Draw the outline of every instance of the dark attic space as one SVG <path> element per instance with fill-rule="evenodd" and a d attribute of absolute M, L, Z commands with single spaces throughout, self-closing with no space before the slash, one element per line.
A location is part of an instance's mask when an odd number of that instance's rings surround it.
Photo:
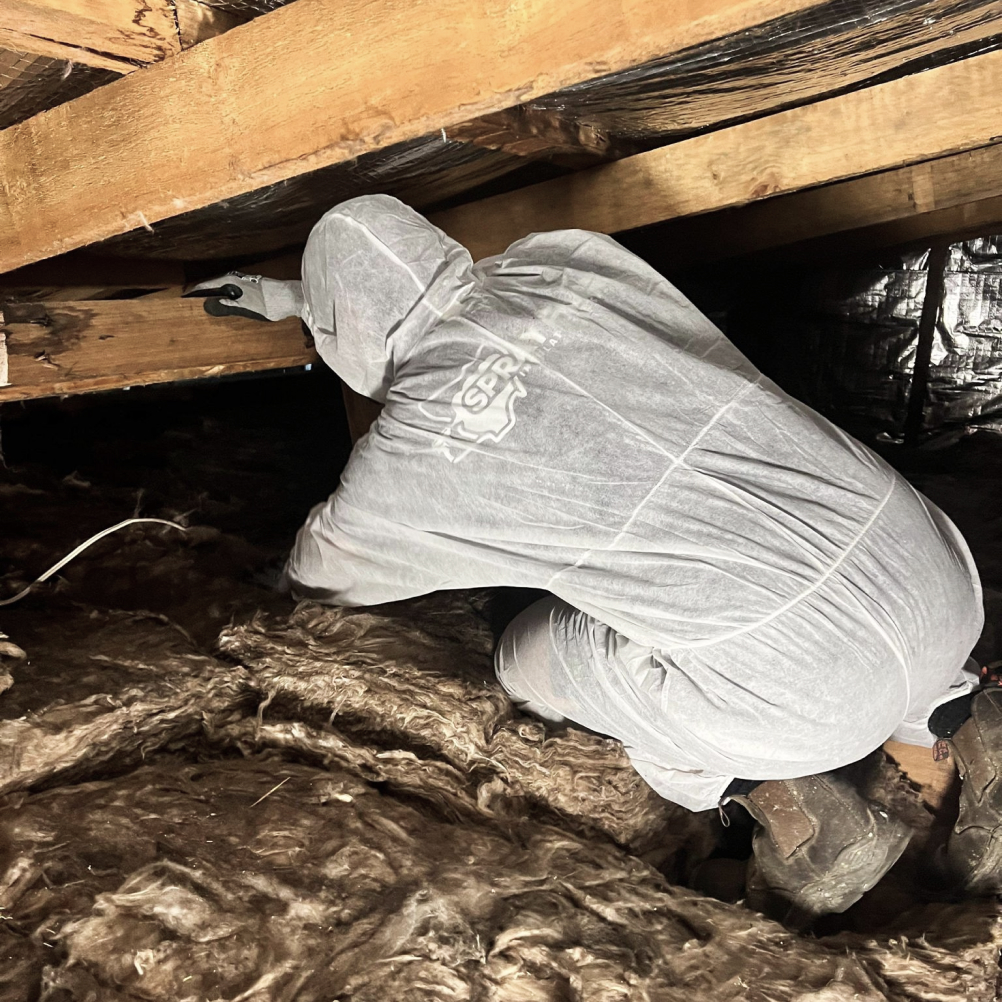
<path fill-rule="evenodd" d="M 1002 0 L 364 0 L 0 0 L 0 1002 L 1002 1002 Z"/>
<path fill-rule="evenodd" d="M 4 1000 L 179 999 L 513 999 L 986 1000 L 999 998 L 1000 905 L 993 896 L 958 897 L 932 865 L 958 809 L 955 763 L 935 763 L 929 750 L 891 743 L 850 769 L 854 785 L 915 829 L 907 850 L 887 876 L 847 912 L 804 923 L 748 880 L 752 821 L 739 807 L 692 813 L 659 797 L 635 771 L 620 743 L 579 727 L 546 723 L 516 708 L 495 680 L 491 658 L 501 628 L 530 597 L 509 591 L 448 592 L 377 608 L 341 609 L 292 600 L 273 585 L 305 512 L 333 489 L 352 447 L 338 379 L 323 366 L 293 371 L 7 404 L 2 409 L 2 597 L 14 595 L 82 540 L 129 517 L 152 517 L 184 527 L 137 523 L 99 541 L 21 601 L 0 609 L 4 693 L 0 697 L 0 788 L 3 792 L 0 983 Z M 1002 657 L 1002 511 L 997 503 L 1002 444 L 984 379 L 979 416 L 956 385 L 954 414 L 968 410 L 966 427 L 908 446 L 884 433 L 897 417 L 882 398 L 862 391 L 852 398 L 855 428 L 954 520 L 969 541 L 984 583 L 989 619 L 975 655 L 982 664 Z M 872 385 L 884 344 L 903 338 L 896 281 L 871 283 L 869 301 L 901 322 L 875 331 L 854 310 L 859 297 L 812 301 L 855 350 L 818 361 L 817 385 Z M 790 332 L 763 334 L 753 295 L 723 271 L 717 280 L 677 279 L 763 365 L 797 343 Z M 817 268 L 802 271 L 804 291 L 832 279 Z"/>

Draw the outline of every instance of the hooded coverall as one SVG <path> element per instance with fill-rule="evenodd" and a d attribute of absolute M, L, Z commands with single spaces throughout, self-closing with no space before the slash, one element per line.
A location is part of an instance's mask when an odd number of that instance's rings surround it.
<path fill-rule="evenodd" d="M 875 454 L 768 380 L 662 276 L 607 236 L 576 230 L 534 234 L 476 265 L 466 250 L 394 198 L 370 195 L 327 212 L 309 238 L 303 262 L 304 315 L 323 358 L 351 388 L 386 405 L 371 430 L 356 446 L 335 493 L 311 512 L 286 566 L 295 593 L 345 607 L 378 604 L 445 589 L 518 585 L 551 593 L 512 622 L 496 652 L 498 678 L 515 700 L 545 717 L 570 720 L 622 741 L 636 769 L 659 794 L 694 811 L 715 806 L 734 777 L 759 780 L 796 778 L 854 762 L 890 738 L 930 746 L 929 713 L 974 685 L 968 658 L 983 624 L 980 583 L 969 550 L 954 525 Z"/>

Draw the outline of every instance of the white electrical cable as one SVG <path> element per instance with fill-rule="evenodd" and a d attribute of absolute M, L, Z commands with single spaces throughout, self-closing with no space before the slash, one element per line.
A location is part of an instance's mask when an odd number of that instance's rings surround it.
<path fill-rule="evenodd" d="M 0 601 L 0 607 L 11 605 L 23 599 L 35 586 L 44 582 L 98 540 L 118 530 L 133 524 L 142 523 L 155 523 L 169 526 L 178 529 L 183 532 L 188 531 L 186 527 L 171 521 L 155 518 L 131 518 L 103 530 L 79 545 L 20 592 L 9 598 Z"/>

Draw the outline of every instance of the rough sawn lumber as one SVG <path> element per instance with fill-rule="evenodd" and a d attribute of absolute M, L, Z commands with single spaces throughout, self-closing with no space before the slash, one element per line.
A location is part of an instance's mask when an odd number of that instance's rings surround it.
<path fill-rule="evenodd" d="M 824 184 L 991 145 L 1002 138 L 1002 52 L 994 52 L 745 123 L 612 163 L 452 209 L 432 217 L 438 225 L 469 248 L 476 259 L 503 251 L 511 242 L 533 232 L 570 227 L 612 233 L 663 221 L 732 207 Z"/>
<path fill-rule="evenodd" d="M 0 0 L 0 43 L 16 50 L 66 59 L 87 65 L 129 73 L 141 64 L 155 62 L 179 51 L 180 47 L 173 6 L 170 0 Z"/>
<path fill-rule="evenodd" d="M 558 5 L 539 0 L 504 6 L 484 0 L 423 0 L 419 3 L 299 0 L 169 59 L 0 132 L 0 271 L 5 271 L 396 143 L 414 139 L 470 119 L 812 6 L 807 0 L 692 0 L 667 6 L 654 0 L 570 0 Z"/>
<path fill-rule="evenodd" d="M 204 313 L 201 300 L 149 299 L 20 304 L 4 306 L 2 333 L 7 344 L 0 343 L 0 362 L 6 360 L 6 386 L 0 385 L 0 402 L 309 364 L 318 358 L 304 336 L 298 319 L 267 323 L 241 318 L 215 318 Z"/>
<path fill-rule="evenodd" d="M 837 241 L 818 239 L 843 235 L 836 243 L 846 251 L 892 245 L 974 231 L 1002 224 L 1002 143 L 954 155 L 784 195 L 717 212 L 674 220 L 631 238 L 631 248 L 644 256 L 643 248 L 650 240 L 660 267 L 673 268 L 795 246 L 788 254 L 803 253 L 806 240 L 825 247 Z"/>

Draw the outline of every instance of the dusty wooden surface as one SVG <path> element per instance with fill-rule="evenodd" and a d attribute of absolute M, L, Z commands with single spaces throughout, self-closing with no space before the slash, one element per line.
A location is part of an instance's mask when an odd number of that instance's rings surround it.
<path fill-rule="evenodd" d="M 860 249 L 947 235 L 972 227 L 1002 222 L 1002 144 L 999 144 L 716 212 L 673 221 L 652 231 L 649 239 L 656 245 L 659 266 L 673 267 L 731 258 L 839 234 L 848 234 L 847 243 Z"/>
<path fill-rule="evenodd" d="M 478 116 L 811 6 L 806 0 L 693 0 L 667 5 L 651 0 L 569 0 L 561 5 L 535 0 L 515 5 L 449 0 L 403 3 L 398 0 L 300 0 L 0 133 L 0 228 L 7 236 L 0 250 L 1 272 L 392 144 L 422 136 Z"/>
<path fill-rule="evenodd" d="M 5 307 L 2 331 L 6 336 L 7 386 L 0 387 L 0 402 L 309 364 L 318 358 L 307 344 L 298 319 L 267 323 L 241 318 L 214 318 L 204 313 L 200 300 L 154 298 L 66 303 L 35 303 Z"/>
<path fill-rule="evenodd" d="M 136 68 L 135 64 L 119 58 L 91 52 L 60 42 L 28 35 L 0 25 L 0 49 L 11 51 L 18 53 L 29 52 L 33 55 L 70 62 L 84 62 L 89 66 L 124 74 L 130 72 Z M 83 54 L 86 59 L 80 59 Z"/>
<path fill-rule="evenodd" d="M 135 63 L 156 62 L 180 50 L 178 35 L 171 0 L 0 0 L 0 16 L 3 26 L 3 43 L 19 50 L 70 59 L 76 62 L 126 73 L 136 68 Z"/>
<path fill-rule="evenodd" d="M 475 259 L 496 253 L 531 232 L 574 227 L 609 233 L 743 204 L 860 175 L 985 146 L 1002 138 L 1002 52 L 992 52 L 922 73 L 738 125 L 663 148 L 437 214 L 433 221 L 472 250 Z"/>

